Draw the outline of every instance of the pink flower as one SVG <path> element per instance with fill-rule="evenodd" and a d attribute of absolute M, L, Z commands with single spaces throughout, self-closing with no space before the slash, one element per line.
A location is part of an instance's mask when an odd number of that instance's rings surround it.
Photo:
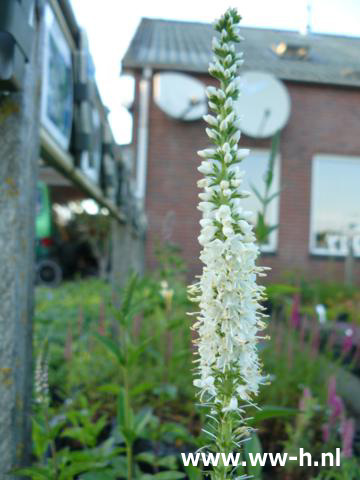
<path fill-rule="evenodd" d="M 69 322 L 67 327 L 67 331 L 65 343 L 64 356 L 66 361 L 71 361 L 72 357 L 73 349 L 73 337 L 72 326 L 71 322 Z"/>
<path fill-rule="evenodd" d="M 344 412 L 344 405 L 342 400 L 339 396 L 335 396 L 332 401 L 331 408 L 331 420 L 333 420 L 334 421 L 342 416 Z"/>
<path fill-rule="evenodd" d="M 343 355 L 345 355 L 349 353 L 352 349 L 353 345 L 353 334 L 349 334 L 351 335 L 345 335 L 342 345 L 342 351 Z"/>
<path fill-rule="evenodd" d="M 353 419 L 344 419 L 341 424 L 342 448 L 342 454 L 344 458 L 348 458 L 352 457 L 353 453 L 353 443 L 355 432 L 355 423 Z"/>
<path fill-rule="evenodd" d="M 336 395 L 336 378 L 334 375 L 330 377 L 328 383 L 328 395 L 327 402 L 328 400 L 328 405 L 331 405 L 332 400 Z"/>
<path fill-rule="evenodd" d="M 106 332 L 106 327 L 105 310 L 105 306 L 104 302 L 100 302 L 99 316 L 98 331 L 99 335 L 100 335 L 104 336 Z"/>
<path fill-rule="evenodd" d="M 327 443 L 329 441 L 330 437 L 330 428 L 329 424 L 325 424 L 323 425 L 322 426 L 322 438 L 324 443 Z"/>
<path fill-rule="evenodd" d="M 306 332 L 306 323 L 304 320 L 301 324 L 299 336 L 299 343 L 302 349 L 304 347 Z"/>
<path fill-rule="evenodd" d="M 342 400 L 336 393 L 336 380 L 335 376 L 331 376 L 329 380 L 328 387 L 328 404 L 330 408 L 330 415 L 329 422 L 332 426 L 336 421 L 338 419 L 344 416 L 344 405 Z"/>

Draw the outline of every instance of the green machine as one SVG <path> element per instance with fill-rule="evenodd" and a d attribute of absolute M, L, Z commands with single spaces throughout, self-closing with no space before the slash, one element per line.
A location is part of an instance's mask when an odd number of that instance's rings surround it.
<path fill-rule="evenodd" d="M 54 231 L 53 215 L 50 194 L 48 186 L 43 181 L 38 181 L 36 189 L 36 221 L 35 225 L 36 231 L 36 242 L 35 246 L 36 266 L 36 283 L 54 286 L 59 284 L 62 279 L 62 270 L 57 260 L 57 248 L 55 240 Z"/>

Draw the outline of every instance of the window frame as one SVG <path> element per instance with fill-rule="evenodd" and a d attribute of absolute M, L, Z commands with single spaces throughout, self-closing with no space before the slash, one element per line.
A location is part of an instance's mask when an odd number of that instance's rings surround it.
<path fill-rule="evenodd" d="M 309 239 L 309 251 L 310 255 L 321 257 L 345 258 L 347 255 L 347 251 L 337 251 L 335 252 L 322 247 L 316 247 L 315 230 L 315 194 L 316 190 L 315 179 L 315 173 L 316 163 L 318 163 L 322 160 L 328 160 L 345 161 L 360 165 L 360 155 L 349 155 L 326 153 L 317 153 L 312 156 L 311 169 L 311 187 L 310 210 Z M 358 253 L 353 252 L 354 257 L 360 258 L 360 252 Z"/>
<path fill-rule="evenodd" d="M 280 217 L 280 193 L 273 201 L 275 204 L 275 223 L 278 227 L 270 234 L 269 243 L 263 245 L 259 245 L 261 253 L 270 254 L 276 254 L 278 250 L 279 239 Z M 281 156 L 280 152 L 278 152 L 275 159 L 274 168 L 275 191 L 280 192 L 281 190 Z M 254 148 L 246 146 L 241 148 L 247 148 L 251 151 L 247 158 L 251 157 L 252 154 L 266 155 L 268 161 L 270 157 L 271 149 L 261 148 Z M 256 197 L 249 183 L 248 187 L 251 194 Z M 247 172 L 244 166 L 245 173 L 245 179 L 247 179 Z"/>

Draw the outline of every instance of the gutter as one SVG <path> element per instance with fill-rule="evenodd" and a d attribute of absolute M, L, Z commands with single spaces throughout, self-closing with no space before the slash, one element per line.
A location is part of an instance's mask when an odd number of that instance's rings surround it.
<path fill-rule="evenodd" d="M 136 170 L 136 196 L 139 202 L 139 207 L 144 207 L 145 203 L 147 176 L 148 135 L 149 125 L 149 110 L 151 86 L 152 69 L 148 67 L 145 67 L 142 72 L 142 76 L 139 87 L 139 114 L 137 138 Z"/>
<path fill-rule="evenodd" d="M 40 128 L 40 139 L 42 154 L 42 158 L 49 164 L 65 175 L 72 183 L 77 185 L 80 189 L 98 202 L 102 206 L 107 208 L 109 212 L 116 220 L 122 224 L 125 224 L 127 220 L 125 214 L 110 200 L 106 198 L 99 187 L 89 180 L 87 178 L 80 169 L 74 166 L 74 160 L 71 155 L 61 149 L 43 127 Z"/>

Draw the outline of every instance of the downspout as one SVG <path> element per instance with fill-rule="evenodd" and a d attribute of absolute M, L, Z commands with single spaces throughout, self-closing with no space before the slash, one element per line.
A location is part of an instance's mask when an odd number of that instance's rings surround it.
<path fill-rule="evenodd" d="M 143 69 L 142 76 L 139 87 L 139 110 L 138 133 L 137 137 L 138 141 L 136 161 L 136 194 L 140 206 L 144 208 L 145 202 L 147 175 L 147 164 L 148 142 L 149 109 L 151 85 L 152 72 L 151 68 L 147 67 Z"/>

